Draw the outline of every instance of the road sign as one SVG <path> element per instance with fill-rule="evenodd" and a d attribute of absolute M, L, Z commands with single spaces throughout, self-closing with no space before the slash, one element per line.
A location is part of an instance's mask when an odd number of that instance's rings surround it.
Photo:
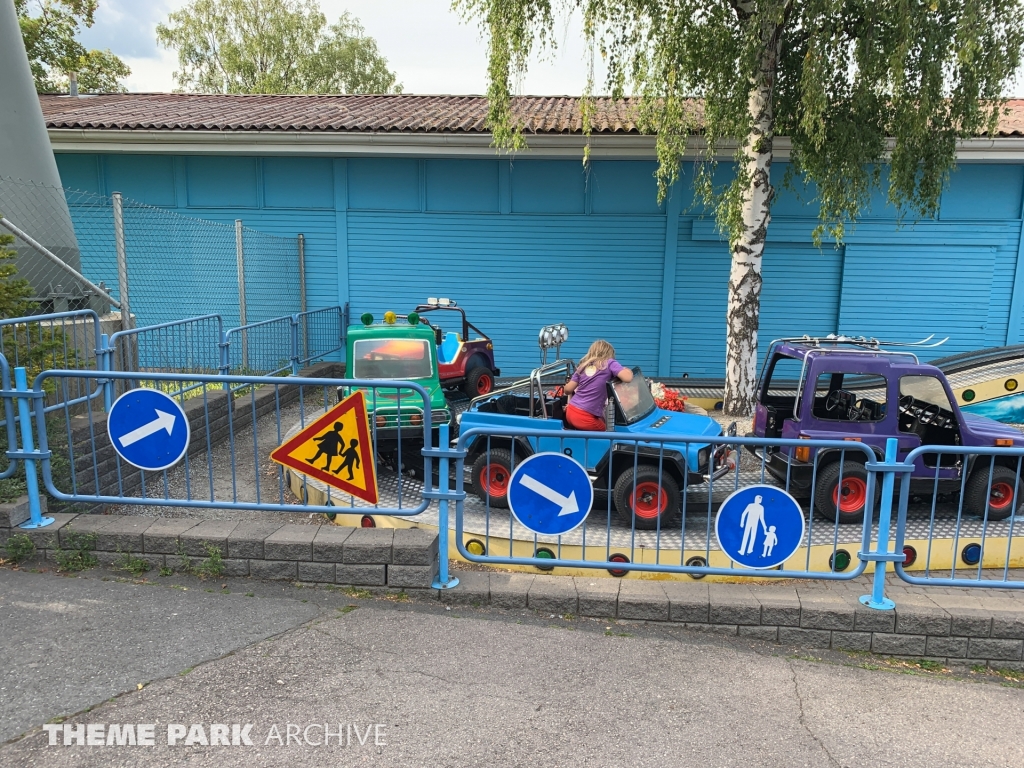
<path fill-rule="evenodd" d="M 509 507 L 516 519 L 529 530 L 539 534 L 557 535 L 567 533 L 580 525 L 589 513 L 593 500 L 593 492 L 590 480 L 583 466 L 576 460 L 560 453 L 538 453 L 527 458 L 514 469 L 509 482 L 508 499 Z"/>
<path fill-rule="evenodd" d="M 271 459 L 284 466 L 369 503 L 376 504 L 379 498 L 373 450 L 364 392 L 357 390 L 328 412 L 301 430 L 271 453 Z"/>
<path fill-rule="evenodd" d="M 765 485 L 754 485 L 734 491 L 720 506 L 715 521 L 716 537 L 722 550 L 735 564 L 758 569 L 773 568 L 783 563 L 795 553 L 803 541 L 805 525 L 803 512 L 794 498 L 782 488 Z"/>
<path fill-rule="evenodd" d="M 108 437 L 118 455 L 131 465 L 146 470 L 162 470 L 175 465 L 184 455 L 188 447 L 190 438 L 190 425 L 182 408 L 173 398 L 157 390 L 146 388 L 137 388 L 124 393 L 112 404 L 107 420 Z"/>

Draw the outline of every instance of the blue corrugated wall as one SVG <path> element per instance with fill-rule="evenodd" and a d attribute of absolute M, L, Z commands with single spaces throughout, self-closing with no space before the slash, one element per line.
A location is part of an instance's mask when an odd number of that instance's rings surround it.
<path fill-rule="evenodd" d="M 240 218 L 249 227 L 282 236 L 306 236 L 308 307 L 351 301 L 353 313 L 403 311 L 430 295 L 450 296 L 466 307 L 473 322 L 495 338 L 498 363 L 508 373 L 523 373 L 539 361 L 536 333 L 544 323 L 566 322 L 572 335 L 563 353 L 578 357 L 592 338 L 605 337 L 616 346 L 621 360 L 664 375 L 721 376 L 723 368 L 729 253 L 711 219 L 694 208 L 685 174 L 668 205 L 657 204 L 651 161 L 596 160 L 586 172 L 578 159 L 544 160 L 105 155 L 58 153 L 57 160 L 65 187 L 104 194 L 119 190 L 125 196 L 191 216 L 227 223 Z M 765 251 L 760 347 L 776 336 L 841 332 L 910 340 L 934 333 L 951 339 L 936 355 L 1024 340 L 1024 246 L 1021 235 L 1024 166 L 1012 164 L 963 165 L 952 178 L 936 219 L 897 226 L 897 215 L 880 194 L 840 248 L 810 243 L 817 216 L 809 194 L 780 189 Z M 168 293 L 168 313 L 176 310 L 174 293 Z M 229 281 L 210 290 L 232 291 Z M 272 286 L 275 275 L 259 276 Z"/>

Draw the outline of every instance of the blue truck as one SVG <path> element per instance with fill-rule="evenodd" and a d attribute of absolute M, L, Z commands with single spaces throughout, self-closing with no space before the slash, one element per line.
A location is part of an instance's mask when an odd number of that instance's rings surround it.
<path fill-rule="evenodd" d="M 561 388 L 575 370 L 571 361 L 564 359 L 536 368 L 527 379 L 473 400 L 468 410 L 459 415 L 459 430 L 463 434 L 473 429 L 483 430 L 467 442 L 468 485 L 480 498 L 494 507 L 506 508 L 509 483 L 513 467 L 532 454 L 542 452 L 562 452 L 578 460 L 589 473 L 596 492 L 611 490 L 611 499 L 621 519 L 639 529 L 655 529 L 681 510 L 682 490 L 728 473 L 735 465 L 736 453 L 721 440 L 722 427 L 707 416 L 658 409 L 640 369 L 634 368 L 632 382 L 617 381 L 609 386 L 615 416 L 607 440 L 578 437 L 564 419 L 566 400 Z M 514 430 L 525 432 L 551 432 L 551 436 L 524 434 L 512 437 L 489 434 L 486 430 Z M 621 440 L 616 435 L 656 434 L 656 441 Z"/>

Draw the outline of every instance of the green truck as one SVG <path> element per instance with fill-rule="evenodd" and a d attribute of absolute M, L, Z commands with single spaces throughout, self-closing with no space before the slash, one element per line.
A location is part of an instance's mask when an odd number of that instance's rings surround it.
<path fill-rule="evenodd" d="M 443 392 L 439 377 L 435 335 L 429 326 L 422 324 L 415 312 L 404 316 L 387 311 L 379 324 L 369 312 L 361 317 L 362 324 L 348 327 L 346 346 L 346 376 L 351 379 L 412 381 L 423 387 L 430 395 L 431 445 L 438 445 L 438 428 L 451 422 L 451 412 Z M 423 477 L 424 419 L 424 404 L 421 394 L 413 390 L 384 387 L 366 388 L 367 409 L 376 453 L 380 460 L 398 472 L 408 472 L 419 478 Z M 350 387 L 338 387 L 338 401 L 350 394 Z"/>

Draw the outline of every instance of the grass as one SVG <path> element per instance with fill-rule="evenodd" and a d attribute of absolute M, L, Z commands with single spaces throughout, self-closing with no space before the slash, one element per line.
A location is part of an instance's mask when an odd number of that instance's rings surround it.
<path fill-rule="evenodd" d="M 4 561 L 18 565 L 34 556 L 36 552 L 36 548 L 31 538 L 26 534 L 19 533 L 13 535 L 6 541 L 5 546 L 6 557 Z"/>
<path fill-rule="evenodd" d="M 96 533 L 83 534 L 70 531 L 66 538 L 67 548 L 58 546 L 54 551 L 54 556 L 58 567 L 58 571 L 71 573 L 85 570 L 98 566 L 98 561 L 93 552 L 97 538 Z"/>
<path fill-rule="evenodd" d="M 354 587 L 349 587 L 344 589 L 345 594 L 351 597 L 359 599 L 366 599 L 372 597 L 372 593 L 367 590 Z"/>
<path fill-rule="evenodd" d="M 347 614 L 355 610 L 360 606 L 350 604 L 337 609 L 343 614 Z"/>
<path fill-rule="evenodd" d="M 119 554 L 113 565 L 115 569 L 128 572 L 136 576 L 139 576 L 149 571 L 151 567 L 149 562 L 128 552 L 121 552 L 119 549 Z"/>
<path fill-rule="evenodd" d="M 219 547 L 205 541 L 201 543 L 207 555 L 205 559 L 196 562 L 185 552 L 183 546 L 179 543 L 177 553 L 179 559 L 178 572 L 196 576 L 201 579 L 223 576 L 224 568 L 223 559 Z M 162 569 L 160 575 L 164 575 L 163 570 L 171 569 Z"/>

